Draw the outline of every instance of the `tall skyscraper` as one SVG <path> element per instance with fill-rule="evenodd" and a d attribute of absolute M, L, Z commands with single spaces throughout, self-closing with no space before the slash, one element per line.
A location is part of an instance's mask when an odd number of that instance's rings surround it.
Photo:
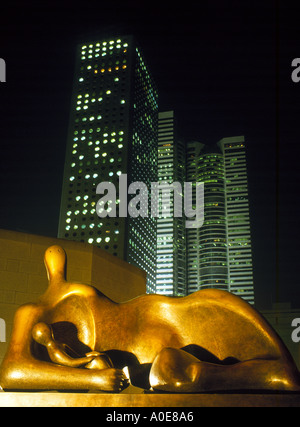
<path fill-rule="evenodd" d="M 187 230 L 188 252 L 188 262 L 189 292 L 193 292 L 199 289 L 215 287 L 219 289 L 228 289 L 227 259 L 226 238 L 225 203 L 225 191 L 224 160 L 222 154 L 218 149 L 193 142 L 188 145 L 188 151 L 187 156 L 189 176 L 187 177 L 193 182 L 204 182 L 204 222 L 201 228 Z"/>
<path fill-rule="evenodd" d="M 168 295 L 186 295 L 186 251 L 184 218 L 174 215 L 174 190 L 169 192 L 170 186 L 176 182 L 183 184 L 185 173 L 185 148 L 183 143 L 178 139 L 176 127 L 176 123 L 173 110 L 159 113 L 158 148 L 158 181 L 162 191 L 161 198 L 161 203 L 160 216 L 157 220 L 157 262 L 156 293 Z M 168 213 L 164 212 L 163 208 L 170 205 L 170 209 Z"/>
<path fill-rule="evenodd" d="M 142 53 L 132 36 L 123 36 L 78 45 L 71 108 L 62 194 L 58 237 L 93 244 L 147 271 L 149 293 L 155 291 L 156 263 L 156 219 L 150 216 L 134 218 L 119 211 L 121 197 L 131 199 L 123 185 L 116 197 L 117 209 L 113 217 L 113 200 L 107 200 L 106 209 L 111 214 L 102 218 L 97 215 L 97 203 L 102 196 L 96 193 L 97 185 L 102 182 L 111 182 L 118 191 L 120 176 L 126 178 L 128 184 L 141 181 L 151 188 L 150 183 L 157 181 L 157 139 L 158 117 L 158 95 L 156 87 Z"/>
<path fill-rule="evenodd" d="M 245 139 L 242 137 L 223 138 L 218 144 L 222 151 L 224 158 L 225 182 L 226 206 L 227 249 L 228 265 L 228 273 L 229 291 L 238 295 L 253 304 L 254 300 L 253 277 L 252 252 L 250 223 L 249 208 L 248 181 L 247 175 L 246 154 Z"/>
<path fill-rule="evenodd" d="M 207 288 L 215 288 L 227 290 L 242 297 L 250 303 L 254 303 L 252 259 L 247 174 L 244 137 L 223 138 L 217 145 L 212 147 L 193 141 L 188 144 L 187 153 L 187 180 L 204 182 L 204 225 L 200 228 L 187 230 L 187 261 L 188 293 Z"/>

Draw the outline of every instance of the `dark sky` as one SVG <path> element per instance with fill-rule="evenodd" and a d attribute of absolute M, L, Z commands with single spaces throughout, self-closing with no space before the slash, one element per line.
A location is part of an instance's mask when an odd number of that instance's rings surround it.
<path fill-rule="evenodd" d="M 290 302 L 296 308 L 300 308 L 300 291 L 298 259 L 300 235 L 299 216 L 299 155 L 300 85 L 291 80 L 291 61 L 300 55 L 299 7 L 295 1 L 241 1 L 200 1 L 181 2 L 159 1 L 86 1 L 82 2 L 10 1 L 1 6 L 0 55 L 7 63 L 7 82 L 0 84 L 1 150 L 0 162 L 1 192 L 0 227 L 19 230 L 43 235 L 56 236 L 59 210 L 76 44 L 82 41 L 120 34 L 134 34 L 140 43 L 159 90 L 161 110 L 175 109 L 179 123 L 179 133 L 185 140 L 196 139 L 206 143 L 214 143 L 223 137 L 244 134 L 247 142 L 249 184 L 253 243 L 255 294 L 258 308 L 268 308 L 275 301 Z"/>

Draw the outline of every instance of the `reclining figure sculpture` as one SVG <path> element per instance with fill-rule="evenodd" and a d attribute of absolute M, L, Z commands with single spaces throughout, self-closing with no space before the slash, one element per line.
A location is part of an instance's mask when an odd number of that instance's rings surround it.
<path fill-rule="evenodd" d="M 48 274 L 49 286 L 37 303 L 23 305 L 16 312 L 13 330 L 8 350 L 0 370 L 0 386 L 5 390 L 79 390 L 120 392 L 129 384 L 123 369 L 127 365 L 132 384 L 146 389 L 170 392 L 210 392 L 260 390 L 300 391 L 300 374 L 290 354 L 281 340 L 259 313 L 242 299 L 227 292 L 213 289 L 199 291 L 186 297 L 175 298 L 158 295 L 144 295 L 124 303 L 115 303 L 92 286 L 67 282 L 65 276 L 66 254 L 61 246 L 52 246 L 45 252 L 45 262 Z"/>

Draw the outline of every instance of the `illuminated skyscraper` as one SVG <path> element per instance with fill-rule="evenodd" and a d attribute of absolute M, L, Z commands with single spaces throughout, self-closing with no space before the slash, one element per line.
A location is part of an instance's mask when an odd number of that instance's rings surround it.
<path fill-rule="evenodd" d="M 164 194 L 163 189 L 168 189 L 171 183 L 178 182 L 183 185 L 185 173 L 185 149 L 184 145 L 178 138 L 176 130 L 176 124 L 173 110 L 159 113 L 158 150 L 158 181 L 162 190 L 161 200 L 163 206 L 168 206 L 170 197 L 170 210 L 167 216 L 162 208 L 160 216 L 157 220 L 157 262 L 156 293 L 168 295 L 186 295 L 186 254 L 185 231 L 185 218 L 174 216 L 174 193 L 171 191 L 169 197 L 167 190 Z"/>
<path fill-rule="evenodd" d="M 223 156 L 219 149 L 194 142 L 188 145 L 187 161 L 188 163 L 189 180 L 193 182 L 204 182 L 204 222 L 201 228 L 187 230 L 188 254 L 188 276 L 189 292 L 193 292 L 199 289 L 215 287 L 219 289 L 228 289 L 227 257 L 225 209 L 225 188 L 224 161 Z"/>
<path fill-rule="evenodd" d="M 229 291 L 240 296 L 252 304 L 254 303 L 252 252 L 249 209 L 248 184 L 246 158 L 246 153 L 245 140 L 243 136 L 239 137 L 223 138 L 218 144 L 222 151 L 224 158 L 225 181 L 226 207 L 225 213 L 226 217 L 227 248 L 228 266 L 228 275 Z"/>
<path fill-rule="evenodd" d="M 187 229 L 187 260 L 188 294 L 200 289 L 213 288 L 227 290 L 242 297 L 250 303 L 254 304 L 253 276 L 248 191 L 248 186 L 244 137 L 223 138 L 217 145 L 212 147 L 196 142 L 189 142 L 187 150 L 187 180 L 204 182 L 204 224 L 200 229 Z"/>
<path fill-rule="evenodd" d="M 157 182 L 157 150 L 158 96 L 156 88 L 142 53 L 132 36 L 124 36 L 82 44 L 78 46 L 65 165 L 58 236 L 63 238 L 85 242 L 95 245 L 145 270 L 148 278 L 148 292 L 155 291 L 156 262 L 156 219 L 150 216 L 142 218 L 120 217 L 118 208 L 115 217 L 100 218 L 96 213 L 97 201 L 102 197 L 96 194 L 97 185 L 102 182 L 112 182 L 118 191 L 120 174 L 127 175 L 128 184 L 141 180 L 150 188 L 150 182 Z M 121 197 L 117 194 L 117 204 Z"/>

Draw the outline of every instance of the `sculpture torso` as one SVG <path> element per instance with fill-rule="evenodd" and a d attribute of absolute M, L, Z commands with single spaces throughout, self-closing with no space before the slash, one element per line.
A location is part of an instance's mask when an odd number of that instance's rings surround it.
<path fill-rule="evenodd" d="M 129 352 L 135 355 L 141 363 L 151 363 L 156 355 L 165 347 L 181 348 L 192 345 L 198 347 L 211 354 L 221 361 L 227 358 L 234 358 L 240 361 L 269 356 L 277 358 L 281 351 L 273 331 L 254 309 L 242 300 L 226 292 L 214 290 L 201 291 L 184 298 L 173 298 L 156 295 L 145 295 L 121 304 L 115 303 L 90 286 L 66 283 L 60 283 L 60 292 L 56 294 L 56 298 L 44 296 L 40 301 L 47 307 L 41 320 L 52 325 L 58 337 L 60 328 L 65 329 L 62 334 L 62 339 L 70 338 L 69 346 L 74 347 L 74 335 L 78 335 L 78 340 L 92 350 L 100 351 L 117 350 Z"/>

